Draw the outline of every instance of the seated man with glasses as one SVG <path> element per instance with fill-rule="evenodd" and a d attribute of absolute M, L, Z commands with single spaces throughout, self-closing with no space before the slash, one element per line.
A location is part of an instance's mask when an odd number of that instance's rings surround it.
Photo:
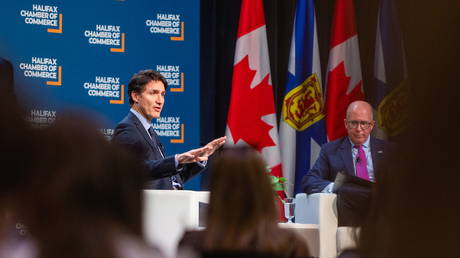
<path fill-rule="evenodd" d="M 319 156 L 311 170 L 303 177 L 302 184 L 303 191 L 308 194 L 317 193 L 337 193 L 337 202 L 338 220 L 339 226 L 358 226 L 364 222 L 370 203 L 371 188 L 372 184 L 375 180 L 376 172 L 381 170 L 382 161 L 387 154 L 388 150 L 391 145 L 388 142 L 371 137 L 370 134 L 374 126 L 373 113 L 371 105 L 364 101 L 355 101 L 348 106 L 344 123 L 348 135 L 328 143 L 322 146 Z M 337 175 L 344 179 L 340 185 L 334 185 Z"/>

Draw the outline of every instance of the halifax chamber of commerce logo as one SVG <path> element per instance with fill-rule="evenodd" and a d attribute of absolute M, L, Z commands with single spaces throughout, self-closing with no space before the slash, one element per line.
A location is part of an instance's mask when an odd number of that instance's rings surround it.
<path fill-rule="evenodd" d="M 321 91 L 318 79 L 315 73 L 311 74 L 304 82 L 290 91 L 285 97 L 283 103 L 282 116 L 285 122 L 298 131 L 302 131 L 321 119 L 324 118 L 324 109 L 323 100 L 321 96 Z"/>

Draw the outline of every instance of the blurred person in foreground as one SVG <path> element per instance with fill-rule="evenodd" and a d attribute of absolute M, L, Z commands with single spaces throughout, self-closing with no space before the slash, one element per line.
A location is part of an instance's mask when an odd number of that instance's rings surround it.
<path fill-rule="evenodd" d="M 450 1 L 451 4 L 433 5 L 431 1 L 410 0 L 395 2 L 401 12 L 403 34 L 407 53 L 408 79 L 407 103 L 397 103 L 398 112 L 408 112 L 404 135 L 400 140 L 398 151 L 390 161 L 390 173 L 383 173 L 376 184 L 375 193 L 375 201 L 371 207 L 369 218 L 359 231 L 358 249 L 353 252 L 348 251 L 340 257 L 380 258 L 421 258 L 444 257 L 455 258 L 460 257 L 459 241 L 460 223 L 460 197 L 459 193 L 460 171 L 458 124 L 460 113 L 458 87 L 458 67 L 460 34 L 452 32 L 460 30 L 458 8 L 452 8 L 458 1 Z"/>
<path fill-rule="evenodd" d="M 233 253 L 234 257 L 309 257 L 309 251 L 305 241 L 291 231 L 278 228 L 278 215 L 275 200 L 276 196 L 269 179 L 265 163 L 259 153 L 248 147 L 227 148 L 213 161 L 210 185 L 210 200 L 207 217 L 207 228 L 202 231 L 192 231 L 186 232 L 179 244 L 179 248 L 192 248 L 204 255 L 230 257 Z"/>
<path fill-rule="evenodd" d="M 159 118 L 164 105 L 167 86 L 167 81 L 160 73 L 152 70 L 143 70 L 133 75 L 128 85 L 128 89 L 129 101 L 131 108 L 127 116 L 116 126 L 112 140 L 115 143 L 125 148 L 135 155 L 145 166 L 148 176 L 144 187 L 147 189 L 174 189 L 179 190 L 183 189 L 185 182 L 204 169 L 208 158 L 211 155 L 221 146 L 225 143 L 225 136 L 212 141 L 203 147 L 195 149 L 179 154 L 167 156 L 158 136 L 153 127 L 151 120 L 155 118 Z"/>
<path fill-rule="evenodd" d="M 344 251 L 339 258 L 401 258 L 414 257 L 421 258 L 444 257 L 460 257 L 460 251 L 458 247 L 460 227 L 460 198 L 458 193 L 460 178 L 460 163 L 458 147 L 460 143 L 460 138 L 456 136 L 457 126 L 454 118 L 460 117 L 460 109 L 458 105 L 458 97 L 454 94 L 445 94 L 457 83 L 456 72 L 451 72 L 441 82 L 438 76 L 426 76 L 416 79 L 412 82 L 416 90 L 410 92 L 408 110 L 399 110 L 409 114 L 404 135 L 398 143 L 398 149 L 389 159 L 387 171 L 378 175 L 372 202 L 368 217 L 358 233 L 357 249 Z M 414 67 L 414 71 L 423 70 L 419 67 Z M 430 73 L 426 71 L 420 75 Z"/>
<path fill-rule="evenodd" d="M 0 171 L 0 258 L 13 258 L 12 253 L 18 250 L 23 250 L 28 236 L 26 227 L 20 219 L 18 209 L 23 206 L 17 195 L 25 189 L 24 180 L 34 170 L 34 166 L 38 150 L 40 146 L 35 141 L 34 132 L 24 119 L 24 114 L 14 99 L 8 97 L 1 100 L 0 103 L 0 163 L 2 167 Z"/>
<path fill-rule="evenodd" d="M 24 206 L 21 214 L 29 229 L 32 239 L 30 243 L 30 257 L 43 258 L 126 258 L 161 257 L 157 250 L 149 246 L 142 240 L 141 231 L 142 188 L 144 180 L 143 168 L 128 154 L 112 146 L 97 129 L 95 125 L 80 117 L 68 116 L 56 120 L 50 127 L 42 129 L 40 137 L 41 152 L 32 176 L 26 182 L 27 189 L 22 196 Z"/>

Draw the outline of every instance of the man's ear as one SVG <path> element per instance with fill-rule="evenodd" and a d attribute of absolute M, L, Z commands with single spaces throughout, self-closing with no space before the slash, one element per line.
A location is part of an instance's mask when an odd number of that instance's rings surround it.
<path fill-rule="evenodd" d="M 373 120 L 371 122 L 371 128 L 370 126 L 371 131 L 375 126 L 376 122 L 377 121 Z"/>
<path fill-rule="evenodd" d="M 134 91 L 131 92 L 131 97 L 134 101 L 136 103 L 138 102 L 140 97 L 138 93 Z"/>

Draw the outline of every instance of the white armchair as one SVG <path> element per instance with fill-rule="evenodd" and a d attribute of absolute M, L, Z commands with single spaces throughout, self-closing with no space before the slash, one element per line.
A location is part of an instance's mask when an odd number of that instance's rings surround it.
<path fill-rule="evenodd" d="M 350 227 L 338 227 L 336 199 L 336 194 L 322 193 L 310 194 L 300 193 L 296 195 L 295 222 L 305 224 L 318 224 L 319 228 L 319 258 L 333 258 L 344 249 L 355 246 L 355 242 L 353 236 L 353 229 Z"/>
<path fill-rule="evenodd" d="M 184 190 L 180 191 L 174 190 L 144 190 L 144 200 L 143 223 L 144 236 L 148 242 L 158 247 L 162 250 L 166 257 L 175 257 L 178 242 L 182 236 L 184 231 L 190 229 L 199 229 L 199 209 L 200 203 L 209 203 L 209 192 L 199 191 L 190 191 Z"/>

